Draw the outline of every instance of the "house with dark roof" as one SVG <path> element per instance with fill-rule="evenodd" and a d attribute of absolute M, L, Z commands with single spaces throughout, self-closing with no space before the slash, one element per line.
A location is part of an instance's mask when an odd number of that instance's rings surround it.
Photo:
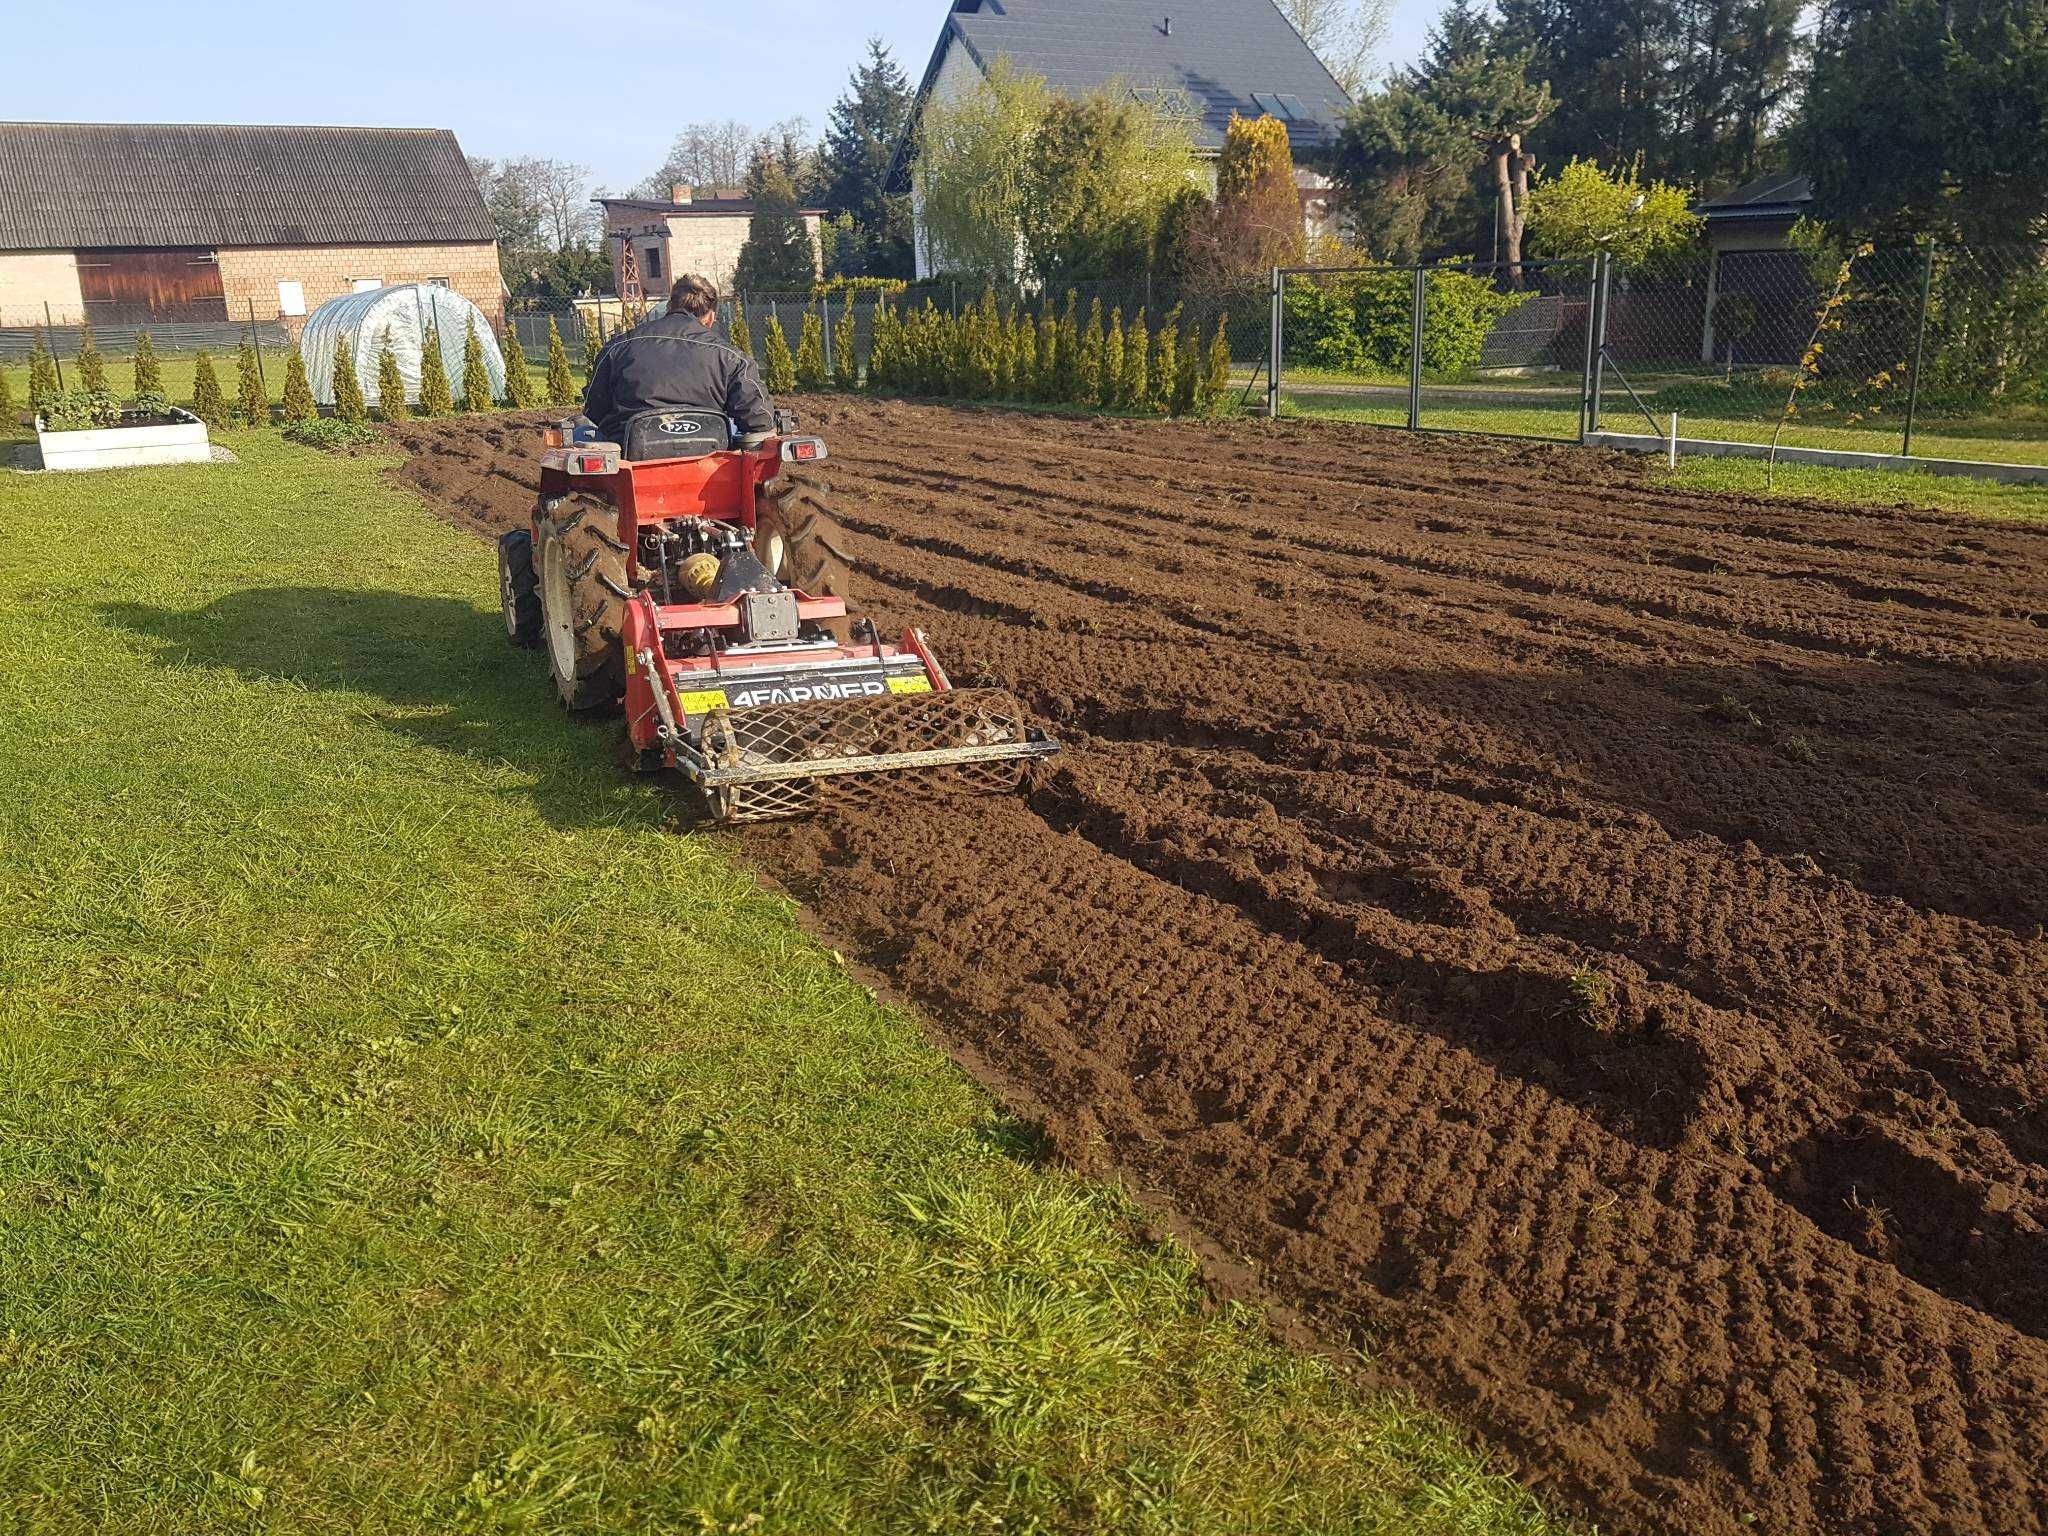
<path fill-rule="evenodd" d="M 669 199 L 617 198 L 598 199 L 605 211 L 607 241 L 615 276 L 614 290 L 628 305 L 663 300 L 677 277 L 692 273 L 708 277 L 723 289 L 729 289 L 755 213 L 755 205 L 740 188 L 710 189 L 707 196 L 689 184 L 674 184 Z M 801 209 L 818 272 L 822 274 L 821 232 L 825 209 Z"/>
<path fill-rule="evenodd" d="M 281 126 L 97 124 L 0 122 L 0 326 L 91 321 L 117 325 L 184 321 L 295 320 L 326 300 L 356 290 L 406 282 L 434 282 L 456 289 L 497 320 L 504 309 L 494 227 L 457 140 L 450 131 Z"/>
<path fill-rule="evenodd" d="M 1017 70 L 1043 77 L 1054 91 L 1080 95 L 1119 80 L 1138 95 L 1185 102 L 1192 109 L 1196 150 L 1209 163 L 1220 156 L 1231 117 L 1271 117 L 1285 123 L 1297 158 L 1334 145 L 1351 99 L 1273 0 L 952 0 L 939 40 L 920 84 L 898 170 L 905 169 L 915 141 L 914 126 L 927 102 L 952 100 L 984 78 L 996 59 L 1006 57 Z M 1330 182 L 1305 168 L 1299 172 L 1305 219 L 1313 233 L 1328 221 Z M 933 258 L 920 217 L 917 232 L 919 275 L 929 275 Z"/>
<path fill-rule="evenodd" d="M 1711 251 L 1701 352 L 1702 362 L 1733 361 L 1737 358 L 1783 362 L 1796 358 L 1802 349 L 1814 301 L 1804 259 L 1790 248 L 1790 235 L 1797 221 L 1812 214 L 1815 200 L 1810 177 L 1786 171 L 1761 178 L 1698 205 L 1702 238 Z"/>

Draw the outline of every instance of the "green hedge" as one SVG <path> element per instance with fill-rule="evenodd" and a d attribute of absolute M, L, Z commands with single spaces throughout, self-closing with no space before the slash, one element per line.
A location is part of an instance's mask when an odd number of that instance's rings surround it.
<path fill-rule="evenodd" d="M 1406 373 L 1412 341 L 1413 277 L 1407 271 L 1338 276 L 1290 277 L 1285 298 L 1286 362 L 1292 366 L 1344 371 Z M 1486 281 L 1459 272 L 1429 272 L 1425 289 L 1423 367 L 1432 375 L 1456 377 L 1469 373 L 1480 365 L 1485 339 L 1498 322 L 1532 295 L 1499 293 Z"/>

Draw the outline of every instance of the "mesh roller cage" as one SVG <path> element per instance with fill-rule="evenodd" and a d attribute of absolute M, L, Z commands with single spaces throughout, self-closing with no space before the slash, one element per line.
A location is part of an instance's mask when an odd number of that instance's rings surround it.
<path fill-rule="evenodd" d="M 705 769 L 700 778 L 715 820 L 724 823 L 756 822 L 806 815 L 828 805 L 856 803 L 899 783 L 923 793 L 966 795 L 1006 793 L 1019 787 L 1028 761 L 1057 751 L 1056 745 L 1029 726 L 1021 703 L 1007 691 L 975 689 L 868 699 L 847 703 L 813 703 L 713 712 L 706 717 L 701 738 Z"/>

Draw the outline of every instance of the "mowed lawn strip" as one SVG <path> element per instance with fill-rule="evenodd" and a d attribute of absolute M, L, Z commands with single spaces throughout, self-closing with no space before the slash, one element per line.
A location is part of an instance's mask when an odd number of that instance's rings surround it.
<path fill-rule="evenodd" d="M 0 481 L 0 1505 L 8 1529 L 68 1531 L 1279 1531 L 1538 1533 L 1556 1528 L 1439 1419 L 1272 1344 L 1248 1310 L 1210 1306 L 1183 1251 L 1145 1241 L 1124 1198 L 1057 1169 L 898 1013 L 879 1005 L 714 843 L 673 830 L 666 793 L 620 775 L 606 734 L 561 719 L 533 660 L 503 646 L 488 548 L 437 523 L 367 460 L 331 460 L 263 434 L 235 434 L 239 465 Z"/>

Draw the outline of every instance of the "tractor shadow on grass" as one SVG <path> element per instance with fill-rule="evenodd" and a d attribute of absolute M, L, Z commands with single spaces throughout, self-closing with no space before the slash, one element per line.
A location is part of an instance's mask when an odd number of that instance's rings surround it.
<path fill-rule="evenodd" d="M 525 793 L 549 824 L 564 830 L 643 819 L 651 823 L 694 819 L 680 795 L 648 796 L 645 785 L 617 767 L 618 722 L 614 717 L 571 722 L 558 709 L 539 653 L 511 648 L 495 615 L 462 599 L 380 590 L 292 586 L 248 588 L 189 612 L 124 601 L 101 606 L 104 618 L 155 645 L 155 661 L 164 668 L 222 667 L 251 680 L 283 682 L 335 697 L 339 706 L 411 741 L 533 777 Z"/>

